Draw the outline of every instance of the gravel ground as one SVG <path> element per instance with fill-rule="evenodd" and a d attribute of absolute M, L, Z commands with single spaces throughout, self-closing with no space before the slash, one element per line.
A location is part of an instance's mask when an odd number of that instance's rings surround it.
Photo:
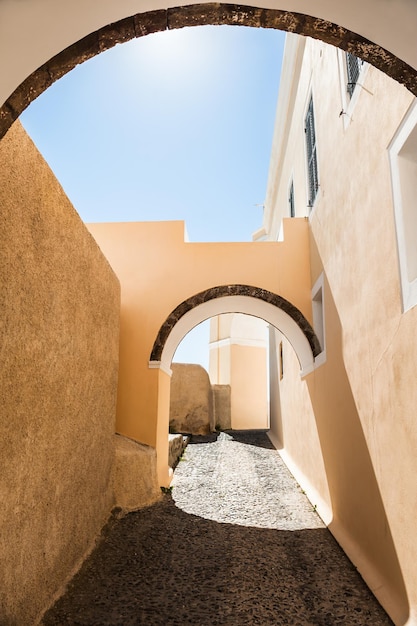
<path fill-rule="evenodd" d="M 264 433 L 235 431 L 206 437 L 193 437 L 175 472 L 172 495 L 167 494 L 155 505 L 110 522 L 99 545 L 70 584 L 66 593 L 44 617 L 44 626 L 63 626 L 67 624 L 85 626 L 183 626 L 189 624 L 196 626 L 278 626 L 282 625 L 305 626 L 388 626 L 392 623 L 316 514 Z"/>

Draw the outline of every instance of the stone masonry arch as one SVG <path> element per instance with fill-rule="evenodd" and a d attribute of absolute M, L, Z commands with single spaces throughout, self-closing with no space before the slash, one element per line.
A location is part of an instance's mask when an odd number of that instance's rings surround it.
<path fill-rule="evenodd" d="M 174 309 L 162 325 L 155 340 L 150 357 L 150 367 L 161 367 L 168 371 L 176 349 L 186 334 L 199 323 L 214 316 L 225 313 L 245 313 L 262 319 L 279 329 L 289 340 L 296 352 L 302 371 L 310 370 L 313 364 L 313 360 L 321 351 L 320 343 L 312 327 L 301 311 L 290 302 L 281 296 L 267 290 L 248 285 L 235 284 L 215 286 L 198 293 L 185 300 Z"/>
<path fill-rule="evenodd" d="M 402 84 L 417 96 L 417 59 L 414 67 L 376 41 L 372 41 L 363 35 L 342 25 L 342 13 L 338 24 L 318 16 L 308 15 L 289 9 L 263 8 L 230 4 L 202 2 L 179 7 L 163 8 L 138 13 L 104 25 L 60 50 L 22 80 L 11 94 L 5 94 L 6 99 L 0 110 L 0 139 L 11 125 L 34 99 L 60 78 L 77 65 L 120 43 L 149 34 L 188 26 L 209 25 L 238 25 L 254 27 L 273 28 L 316 38 L 359 56 Z M 308 10 L 322 12 L 321 2 L 318 0 Z M 410 24 L 417 23 L 417 17 L 410 8 Z M 385 20 L 380 8 L 375 22 Z M 282 5 L 297 5 L 296 0 L 292 2 L 281 2 Z M 3 54 L 3 58 L 9 58 L 7 54 Z M 0 102 L 4 97 L 0 92 Z M 353 2 L 350 9 L 354 12 Z M 403 36 L 407 41 L 407 32 Z"/>
<path fill-rule="evenodd" d="M 155 413 L 157 421 L 157 439 L 156 443 L 158 475 L 161 484 L 166 484 L 171 480 L 167 463 L 168 456 L 167 443 L 170 403 L 171 365 L 175 351 L 186 334 L 202 321 L 224 313 L 242 313 L 255 316 L 262 319 L 278 329 L 287 337 L 293 347 L 299 361 L 302 375 L 311 372 L 314 367 L 314 359 L 321 351 L 321 347 L 313 329 L 301 311 L 290 302 L 281 296 L 268 290 L 241 284 L 215 286 L 200 292 L 182 302 L 174 309 L 161 326 L 154 342 L 149 362 L 149 370 L 156 370 L 155 405 Z"/>

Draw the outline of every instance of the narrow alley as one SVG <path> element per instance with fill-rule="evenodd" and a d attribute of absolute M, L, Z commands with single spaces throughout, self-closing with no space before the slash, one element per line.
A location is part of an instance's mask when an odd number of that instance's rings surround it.
<path fill-rule="evenodd" d="M 286 468 L 264 432 L 230 431 L 203 437 L 193 437 L 175 471 L 172 493 L 166 495 L 155 505 L 110 522 L 99 545 L 70 584 L 66 593 L 44 617 L 44 626 L 80 625 L 85 626 L 123 625 L 170 626 L 178 625 L 211 626 L 219 625 L 238 626 L 260 625 L 329 626 L 340 624 L 347 626 L 388 626 L 392 623 L 326 528 Z"/>

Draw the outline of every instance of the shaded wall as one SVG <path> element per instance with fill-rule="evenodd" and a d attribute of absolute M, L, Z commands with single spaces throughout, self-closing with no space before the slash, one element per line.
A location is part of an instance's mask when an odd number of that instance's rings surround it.
<path fill-rule="evenodd" d="M 0 249 L 0 339 L 1 350 L 0 477 L 0 623 L 5 624 L 30 624 L 46 607 L 90 547 L 107 518 L 113 503 L 111 481 L 118 359 L 119 282 L 48 167 L 20 125 L 16 123 L 0 144 L 0 227 L 2 243 Z"/>
<path fill-rule="evenodd" d="M 213 407 L 215 426 L 215 430 L 226 430 L 231 429 L 231 390 L 230 385 L 223 385 L 216 384 L 212 385 L 213 397 Z"/>

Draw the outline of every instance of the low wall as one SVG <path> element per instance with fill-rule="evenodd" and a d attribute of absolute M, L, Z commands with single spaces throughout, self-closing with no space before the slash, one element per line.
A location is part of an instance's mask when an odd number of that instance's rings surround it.
<path fill-rule="evenodd" d="M 214 384 L 216 385 L 212 385 L 213 397 L 213 409 L 215 426 L 216 430 L 226 430 L 231 429 L 231 389 L 230 385 Z"/>
<path fill-rule="evenodd" d="M 157 501 L 162 494 L 158 484 L 156 456 L 156 449 L 150 447 L 116 434 L 115 439 L 116 455 L 113 476 L 113 481 L 115 497 L 115 504 L 120 507 L 126 512 L 150 505 Z"/>
<path fill-rule="evenodd" d="M 181 432 L 199 435 L 206 434 L 214 430 L 212 390 L 208 374 L 202 366 L 190 364 L 172 363 L 172 371 L 169 426 L 171 432 Z"/>
<path fill-rule="evenodd" d="M 1 372 L 0 383 L 1 410 L 0 423 L 0 554 L 0 621 L 2 625 L 30 625 L 36 621 L 86 554 L 107 518 L 113 504 L 111 477 L 114 457 L 114 435 L 118 358 L 119 312 L 119 286 L 115 275 L 44 161 L 20 125 L 16 123 L 0 143 L 0 237 L 0 318 Z"/>
<path fill-rule="evenodd" d="M 174 469 L 178 463 L 188 443 L 190 438 L 188 436 L 180 434 L 169 434 L 169 455 L 168 464 L 169 468 Z"/>

